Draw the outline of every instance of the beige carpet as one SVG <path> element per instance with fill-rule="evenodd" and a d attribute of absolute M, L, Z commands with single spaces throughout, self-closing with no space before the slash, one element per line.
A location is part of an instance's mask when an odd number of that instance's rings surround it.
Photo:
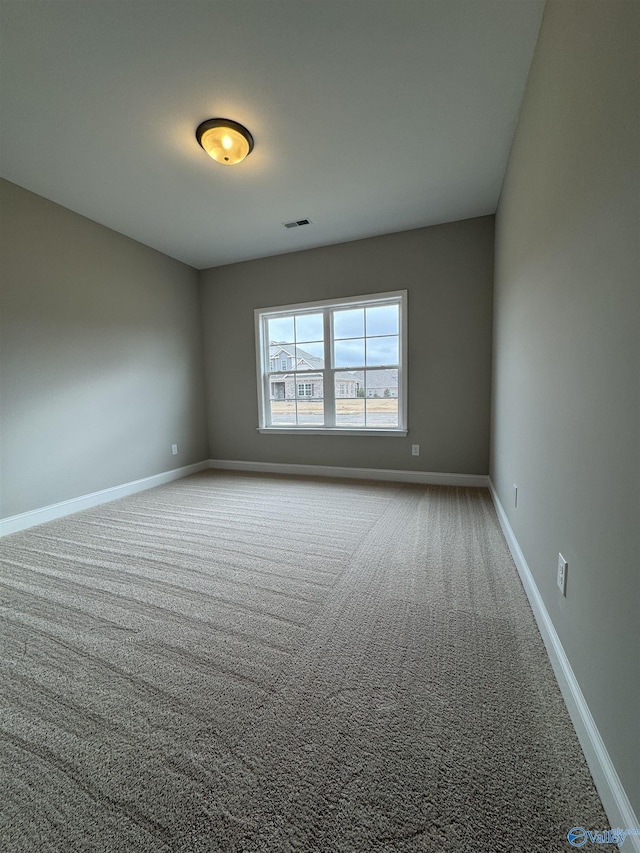
<path fill-rule="evenodd" d="M 487 493 L 482 490 L 212 473 L 205 473 L 0 540 L 0 849 L 10 851 L 197 853 L 201 851 L 445 852 L 571 851 L 565 835 L 573 825 L 605 829 L 604 816 Z"/>

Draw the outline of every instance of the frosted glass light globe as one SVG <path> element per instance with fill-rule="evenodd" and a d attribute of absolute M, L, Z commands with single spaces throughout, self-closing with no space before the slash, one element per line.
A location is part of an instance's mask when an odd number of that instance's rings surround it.
<path fill-rule="evenodd" d="M 216 161 L 224 165 L 234 165 L 245 159 L 253 148 L 253 138 L 247 129 L 235 122 L 224 119 L 211 119 L 201 123 L 196 132 L 196 136 L 201 147 Z"/>

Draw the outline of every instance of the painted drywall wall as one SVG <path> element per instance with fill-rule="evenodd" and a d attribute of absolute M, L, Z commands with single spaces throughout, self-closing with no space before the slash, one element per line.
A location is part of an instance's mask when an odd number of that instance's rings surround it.
<path fill-rule="evenodd" d="M 207 456 L 197 271 L 8 182 L 0 182 L 2 277 L 0 287 L 0 412 L 1 516 L 10 516 L 202 460 Z M 178 443 L 178 456 L 171 455 L 171 444 Z"/>
<path fill-rule="evenodd" d="M 640 682 L 638 617 L 640 561 L 640 323 L 639 98 L 638 46 L 640 33 L 640 5 L 634 2 L 551 2 L 547 5 L 497 214 L 491 476 L 596 723 L 636 813 L 640 815 L 640 777 L 638 773 Z M 558 552 L 568 560 L 567 597 L 563 598 L 556 585 Z M 511 493 L 515 482 L 519 487 L 517 509 Z"/>
<path fill-rule="evenodd" d="M 488 473 L 493 252 L 494 217 L 490 216 L 215 268 L 201 273 L 210 453 L 216 459 L 332 465 L 475 474 Z M 267 435 L 257 432 L 258 418 L 253 309 L 324 299 L 396 290 L 408 289 L 409 345 L 408 436 L 396 437 L 317 435 Z M 421 444 L 421 456 L 411 457 L 411 444 Z"/>

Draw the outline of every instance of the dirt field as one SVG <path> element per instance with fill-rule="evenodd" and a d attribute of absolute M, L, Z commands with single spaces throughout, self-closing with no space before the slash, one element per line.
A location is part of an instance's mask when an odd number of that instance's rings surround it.
<path fill-rule="evenodd" d="M 338 414 L 359 414 L 363 412 L 365 401 L 367 413 L 391 413 L 396 414 L 398 409 L 398 399 L 382 398 L 364 398 L 342 399 L 336 399 Z M 297 400 L 298 414 L 322 414 L 323 408 L 322 401 Z M 295 401 L 272 401 L 272 414 L 295 414 Z"/>
<path fill-rule="evenodd" d="M 393 428 L 398 426 L 398 400 L 387 398 L 336 399 L 336 427 L 354 427 L 365 426 L 380 428 Z M 304 425 L 322 424 L 324 419 L 322 401 L 297 400 L 297 422 L 295 401 L 271 401 L 273 426 Z M 366 422 L 365 419 L 365 402 L 366 404 Z"/>

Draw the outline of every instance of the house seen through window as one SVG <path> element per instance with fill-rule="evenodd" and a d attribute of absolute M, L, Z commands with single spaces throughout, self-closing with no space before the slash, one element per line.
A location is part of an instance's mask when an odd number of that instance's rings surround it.
<path fill-rule="evenodd" d="M 265 431 L 296 431 L 301 430 L 406 434 L 406 290 L 355 298 L 256 310 L 256 342 L 258 357 L 259 428 Z"/>

